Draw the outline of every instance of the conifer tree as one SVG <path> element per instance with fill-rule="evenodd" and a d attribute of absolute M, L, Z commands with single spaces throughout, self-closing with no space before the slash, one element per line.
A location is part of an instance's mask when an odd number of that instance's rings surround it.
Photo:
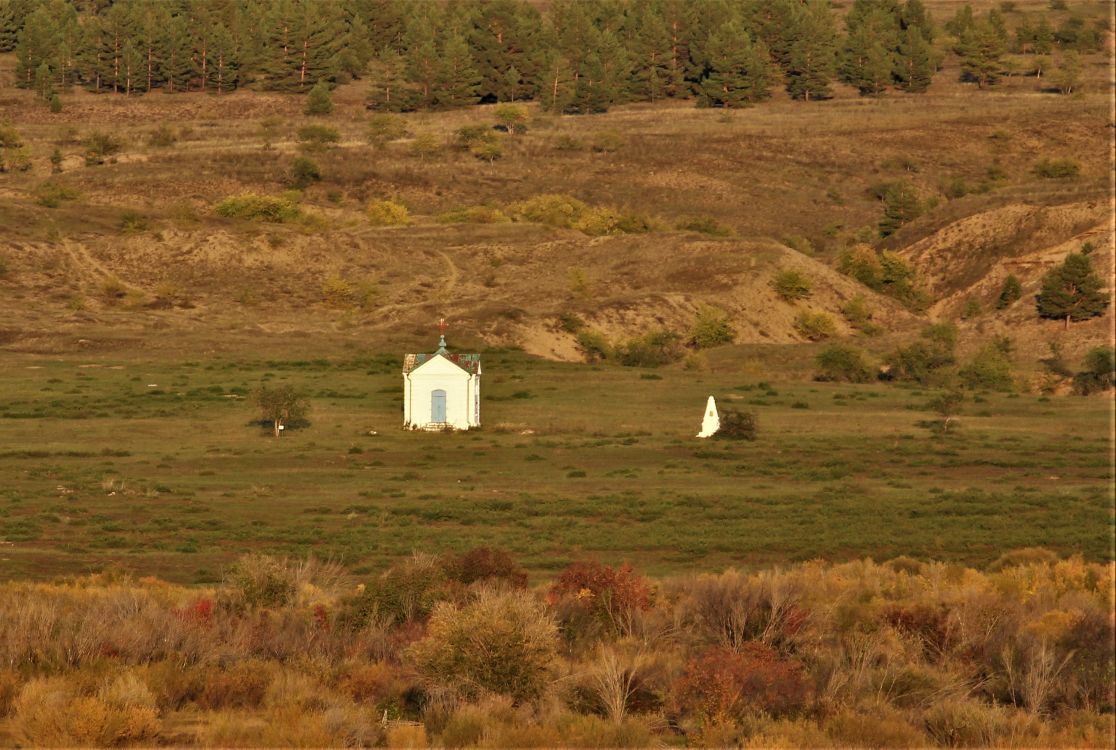
<path fill-rule="evenodd" d="M 638 14 L 634 19 L 630 44 L 631 52 L 632 74 L 631 92 L 635 97 L 653 102 L 668 95 L 669 88 L 672 84 L 672 58 L 671 41 L 666 23 L 648 2 L 639 6 Z"/>
<path fill-rule="evenodd" d="M 1071 321 L 1076 322 L 1102 315 L 1110 303 L 1109 295 L 1105 291 L 1100 277 L 1095 274 L 1086 255 L 1079 253 L 1070 253 L 1062 264 L 1050 271 L 1043 278 L 1040 292 L 1036 298 L 1038 313 L 1042 318 L 1064 319 L 1066 329 Z"/>
<path fill-rule="evenodd" d="M 441 60 L 439 56 L 433 19 L 426 13 L 413 17 L 408 23 L 405 42 L 406 50 L 406 64 L 408 81 L 413 85 L 417 105 L 428 108 L 434 106 L 437 85 L 441 70 Z"/>
<path fill-rule="evenodd" d="M 330 93 L 329 85 L 323 79 L 313 86 L 307 96 L 304 108 L 304 114 L 308 116 L 322 116 L 329 115 L 333 110 L 333 105 Z"/>
<path fill-rule="evenodd" d="M 963 80 L 975 81 L 980 88 L 996 83 L 1003 71 L 1002 56 L 1005 50 L 1005 42 L 994 26 L 985 17 L 964 29 L 961 33 L 955 51 L 960 58 Z"/>
<path fill-rule="evenodd" d="M 0 53 L 10 52 L 15 49 L 26 20 L 35 8 L 36 0 L 0 0 Z"/>
<path fill-rule="evenodd" d="M 56 22 L 45 5 L 41 5 L 28 15 L 20 32 L 18 42 L 15 48 L 16 64 L 16 85 L 25 88 L 34 88 L 37 71 L 44 62 L 48 62 L 55 50 L 58 43 L 59 30 Z"/>
<path fill-rule="evenodd" d="M 385 47 L 370 62 L 366 72 L 370 82 L 368 98 L 366 104 L 368 109 L 393 112 L 406 111 L 414 108 L 415 96 L 414 91 L 406 76 L 406 62 L 400 54 L 390 47 Z"/>
<path fill-rule="evenodd" d="M 550 48 L 540 73 L 539 86 L 540 103 L 543 108 L 553 112 L 565 112 L 572 101 L 576 79 L 573 69 L 568 60 L 555 49 Z"/>
<path fill-rule="evenodd" d="M 1066 95 L 1073 93 L 1079 87 L 1082 70 L 1082 64 L 1079 55 L 1073 51 L 1067 51 L 1062 57 L 1057 67 L 1050 77 L 1053 86 Z"/>
<path fill-rule="evenodd" d="M 826 98 L 830 95 L 830 84 L 836 69 L 836 33 L 830 8 L 824 0 L 812 0 L 798 10 L 794 33 L 788 56 L 786 71 L 787 79 L 787 89 L 793 98 L 807 101 Z"/>
<path fill-rule="evenodd" d="M 188 21 L 181 15 L 174 15 L 168 21 L 159 38 L 160 77 L 165 81 L 167 92 L 188 91 L 191 81 L 201 73 L 193 51 L 193 40 L 189 32 Z"/>
<path fill-rule="evenodd" d="M 435 83 L 434 100 L 441 107 L 458 107 L 477 103 L 477 90 L 482 80 L 473 64 L 473 60 L 464 37 L 458 34 L 453 34 L 445 42 L 441 52 L 441 63 Z"/>
<path fill-rule="evenodd" d="M 737 24 L 731 23 L 711 38 L 706 48 L 707 64 L 709 75 L 701 82 L 701 93 L 704 102 L 710 106 L 725 107 L 745 107 L 768 97 L 774 74 L 769 52 L 762 41 L 753 42 L 749 34 Z"/>
<path fill-rule="evenodd" d="M 494 0 L 480 5 L 471 22 L 471 28 L 468 33 L 468 42 L 479 79 L 477 94 L 483 101 L 510 101 L 529 97 L 532 92 L 528 82 L 535 78 L 539 68 L 541 48 L 539 42 L 542 25 L 541 15 L 534 7 L 518 0 Z"/>
<path fill-rule="evenodd" d="M 926 91 L 930 84 L 938 62 L 934 49 L 917 27 L 909 27 L 904 31 L 895 60 L 895 78 L 899 87 L 908 92 L 919 93 Z"/>

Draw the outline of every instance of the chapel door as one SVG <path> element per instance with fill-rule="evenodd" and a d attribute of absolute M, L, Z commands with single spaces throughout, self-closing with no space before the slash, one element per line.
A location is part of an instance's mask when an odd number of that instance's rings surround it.
<path fill-rule="evenodd" d="M 446 423 L 446 390 L 438 389 L 431 392 L 431 422 L 436 423 Z"/>

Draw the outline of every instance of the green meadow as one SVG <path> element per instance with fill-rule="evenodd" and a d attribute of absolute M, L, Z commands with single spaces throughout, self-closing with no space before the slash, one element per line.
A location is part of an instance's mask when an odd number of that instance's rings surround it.
<path fill-rule="evenodd" d="M 536 360 L 516 351 L 494 350 L 484 355 L 483 430 L 452 435 L 401 431 L 401 366 L 397 355 L 303 360 L 223 359 L 164 363 L 127 357 L 59 358 L 7 355 L 0 379 L 0 571 L 7 578 L 44 578 L 114 567 L 186 583 L 216 580 L 230 561 L 250 551 L 338 560 L 355 573 L 369 573 L 410 552 L 460 551 L 481 545 L 504 548 L 539 577 L 587 556 L 631 563 L 653 574 L 831 559 L 918 557 L 982 566 L 1009 550 L 1038 545 L 1098 562 L 1112 560 L 1111 409 L 1105 398 L 1047 397 L 1024 394 L 969 394 L 954 433 L 941 436 L 927 427 L 932 391 L 886 384 L 858 385 L 761 381 L 730 373 L 565 364 Z M 248 395 L 255 386 L 280 381 L 301 387 L 313 404 L 308 425 L 275 440 L 260 426 Z M 707 394 L 724 406 L 754 410 L 760 436 L 753 442 L 694 439 Z"/>

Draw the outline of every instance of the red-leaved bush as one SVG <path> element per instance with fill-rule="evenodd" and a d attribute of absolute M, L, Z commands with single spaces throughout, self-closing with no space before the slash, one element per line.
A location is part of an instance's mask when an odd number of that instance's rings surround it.
<path fill-rule="evenodd" d="M 799 711 L 810 701 L 811 689 L 804 667 L 798 660 L 781 657 L 769 647 L 757 642 L 748 642 L 739 651 L 715 646 L 688 663 L 684 675 L 675 686 L 675 696 L 679 710 L 701 718 L 704 722 L 718 724 L 738 721 L 749 715 L 763 712 L 775 717 L 790 715 Z"/>
<path fill-rule="evenodd" d="M 576 563 L 566 568 L 548 593 L 548 602 L 559 609 L 559 616 L 567 630 L 582 630 L 585 624 L 579 621 L 586 617 L 597 622 L 607 630 L 630 635 L 637 613 L 650 609 L 652 602 L 652 589 L 649 583 L 626 563 L 617 568 L 594 561 Z"/>

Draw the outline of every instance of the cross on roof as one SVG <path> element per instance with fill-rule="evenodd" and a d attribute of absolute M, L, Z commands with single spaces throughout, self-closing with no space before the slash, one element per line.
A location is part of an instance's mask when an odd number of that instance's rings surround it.
<path fill-rule="evenodd" d="M 448 326 L 444 317 L 439 319 L 438 326 L 441 335 L 444 335 L 448 327 Z"/>

